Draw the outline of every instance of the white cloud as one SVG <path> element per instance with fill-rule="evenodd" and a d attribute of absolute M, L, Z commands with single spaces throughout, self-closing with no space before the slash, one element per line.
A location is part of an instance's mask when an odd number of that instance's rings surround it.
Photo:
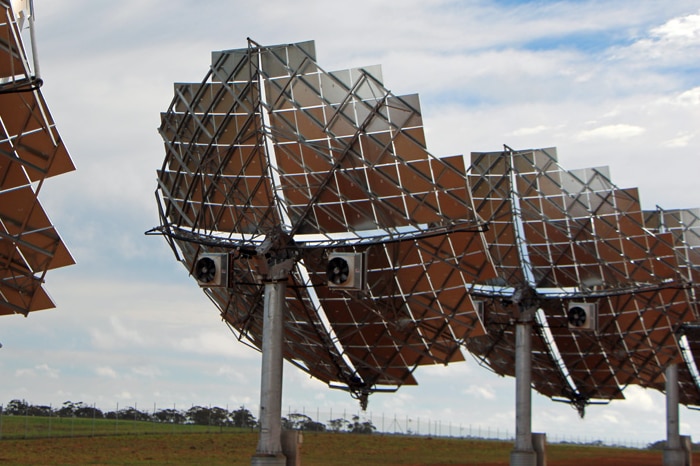
<path fill-rule="evenodd" d="M 618 49 L 613 53 L 616 59 L 628 60 L 636 66 L 651 69 L 666 66 L 679 65 L 684 67 L 695 66 L 687 61 L 689 55 L 696 54 L 700 49 L 700 14 L 684 14 L 667 20 L 664 24 L 651 28 L 647 35 L 643 37 L 628 47 Z"/>
<path fill-rule="evenodd" d="M 95 371 L 98 376 L 112 379 L 116 379 L 118 376 L 117 377 L 117 373 L 113 368 L 106 366 L 99 366 L 101 367 L 97 367 Z"/>
<path fill-rule="evenodd" d="M 692 141 L 696 136 L 695 134 L 683 133 L 671 139 L 667 140 L 663 142 L 663 146 L 670 148 L 680 148 L 687 147 Z"/>
<path fill-rule="evenodd" d="M 15 376 L 20 377 L 47 377 L 51 379 L 57 379 L 60 373 L 60 369 L 52 368 L 48 364 L 44 363 L 35 366 L 31 368 L 23 368 L 15 370 Z"/>
<path fill-rule="evenodd" d="M 220 365 L 213 374 L 216 377 L 222 377 L 234 381 L 238 384 L 244 384 L 248 386 L 254 386 L 258 381 L 258 377 L 243 370 L 237 365 Z"/>
<path fill-rule="evenodd" d="M 624 392 L 626 400 L 628 401 L 629 405 L 634 407 L 634 410 L 644 412 L 659 413 L 663 411 L 655 402 L 651 390 L 645 389 L 638 386 L 630 386 Z"/>
<path fill-rule="evenodd" d="M 677 98 L 676 101 L 679 105 L 683 106 L 694 107 L 700 106 L 700 87 L 697 87 L 681 93 Z"/>
<path fill-rule="evenodd" d="M 626 124 L 616 124 L 612 125 L 607 125 L 588 130 L 583 131 L 578 134 L 577 139 L 582 141 L 596 139 L 622 140 L 638 136 L 644 133 L 645 129 L 638 126 Z"/>
<path fill-rule="evenodd" d="M 464 390 L 464 394 L 478 398 L 483 399 L 492 400 L 496 398 L 496 394 L 492 387 L 485 385 L 470 385 Z"/>
<path fill-rule="evenodd" d="M 94 346 L 98 348 L 121 350 L 126 350 L 133 346 L 144 346 L 147 340 L 144 334 L 145 329 L 137 328 L 132 324 L 126 325 L 119 317 L 113 316 L 109 316 L 108 321 L 109 327 L 105 329 L 101 328 L 95 328 L 91 329 L 92 338 Z"/>
<path fill-rule="evenodd" d="M 190 352 L 202 355 L 225 357 L 234 357 L 238 359 L 248 359 L 255 358 L 256 353 L 252 349 L 247 348 L 237 341 L 232 334 L 223 332 L 204 332 L 189 336 L 183 337 L 178 340 L 172 342 L 170 346 L 186 352 Z M 221 323 L 222 327 L 225 324 Z"/>
<path fill-rule="evenodd" d="M 660 26 L 651 30 L 652 35 L 661 40 L 665 40 L 672 41 L 676 43 L 685 44 L 689 43 L 696 44 L 700 44 L 700 14 L 693 14 L 682 17 L 674 18 Z"/>
<path fill-rule="evenodd" d="M 537 125 L 539 126 L 521 128 L 517 129 L 509 134 L 515 136 L 528 136 L 540 134 L 552 131 L 552 128 L 545 125 Z"/>
<path fill-rule="evenodd" d="M 132 374 L 145 377 L 154 379 L 163 375 L 163 371 L 157 367 L 153 366 L 137 366 L 131 368 Z"/>

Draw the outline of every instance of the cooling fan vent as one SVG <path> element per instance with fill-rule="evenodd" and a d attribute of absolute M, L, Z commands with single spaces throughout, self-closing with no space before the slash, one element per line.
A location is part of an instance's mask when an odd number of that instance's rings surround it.
<path fill-rule="evenodd" d="M 192 272 L 193 275 L 201 287 L 223 287 L 227 286 L 228 268 L 228 253 L 206 253 L 200 254 L 195 263 Z"/>
<path fill-rule="evenodd" d="M 336 288 L 352 290 L 361 290 L 365 288 L 366 277 L 365 256 L 361 253 L 336 253 L 329 254 L 326 272 L 329 288 Z"/>
<path fill-rule="evenodd" d="M 568 327 L 573 330 L 583 330 L 596 331 L 598 327 L 597 305 L 594 303 L 572 302 L 569 303 L 567 313 Z"/>

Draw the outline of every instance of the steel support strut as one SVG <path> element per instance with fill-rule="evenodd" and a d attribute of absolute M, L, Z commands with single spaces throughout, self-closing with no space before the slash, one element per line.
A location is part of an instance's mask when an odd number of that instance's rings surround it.
<path fill-rule="evenodd" d="M 261 380 L 260 411 L 259 417 L 260 423 L 259 439 L 256 452 L 251 461 L 252 466 L 270 465 L 275 466 L 284 466 L 287 458 L 282 454 L 281 434 L 282 383 L 283 367 L 283 335 L 284 313 L 287 275 L 282 279 L 265 282 Z"/>
<path fill-rule="evenodd" d="M 666 394 L 666 413 L 667 417 L 666 421 L 667 439 L 663 454 L 663 466 L 685 466 L 686 462 L 685 453 L 681 447 L 679 424 L 679 396 L 678 373 L 678 364 L 671 364 L 665 369 L 666 384 L 665 388 Z"/>
<path fill-rule="evenodd" d="M 537 458 L 533 447 L 531 425 L 532 413 L 531 406 L 532 330 L 532 323 L 535 310 L 523 307 L 520 318 L 516 321 L 516 347 L 515 362 L 516 400 L 516 429 L 515 444 L 510 456 L 510 466 L 535 466 Z"/>

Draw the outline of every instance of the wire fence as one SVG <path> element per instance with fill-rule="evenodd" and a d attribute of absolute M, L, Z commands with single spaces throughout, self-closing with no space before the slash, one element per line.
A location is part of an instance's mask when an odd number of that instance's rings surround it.
<path fill-rule="evenodd" d="M 4 407 L 0 404 L 0 440 L 63 437 L 88 437 L 93 436 L 201 433 L 214 433 L 254 431 L 258 427 L 256 419 L 244 405 L 230 411 L 226 408 L 194 406 L 180 410 L 175 404 L 163 409 L 155 405 L 147 410 L 137 409 L 136 405 L 120 408 L 117 403 L 115 411 L 103 412 L 94 405 L 73 404 L 72 409 L 66 409 L 66 404 L 59 408 L 21 404 L 10 407 L 11 403 Z M 287 429 L 344 433 L 375 433 L 397 435 L 514 441 L 514 433 L 508 429 L 471 423 L 458 423 L 402 414 L 377 414 L 370 412 L 350 412 L 346 410 L 296 409 L 289 407 L 283 415 L 283 427 Z M 632 438 L 615 439 L 588 435 L 564 435 L 547 431 L 547 442 L 586 445 L 609 446 L 642 449 L 650 447 L 648 442 Z"/>
<path fill-rule="evenodd" d="M 514 431 L 508 429 L 475 423 L 458 423 L 423 417 L 418 417 L 407 414 L 395 414 L 387 415 L 383 413 L 361 412 L 349 413 L 345 410 L 339 411 L 330 410 L 325 412 L 318 409 L 307 410 L 303 408 L 299 410 L 287 408 L 286 419 L 293 418 L 297 416 L 319 419 L 325 419 L 326 430 L 333 431 L 334 422 L 336 418 L 347 420 L 348 424 L 352 426 L 368 424 L 374 426 L 374 432 L 387 434 L 454 438 L 514 441 Z M 603 436 L 575 434 L 571 435 L 546 432 L 547 443 L 576 444 L 598 446 L 608 446 L 641 449 L 647 449 L 650 443 L 636 438 L 611 438 Z M 352 427 L 345 431 L 353 431 Z"/>

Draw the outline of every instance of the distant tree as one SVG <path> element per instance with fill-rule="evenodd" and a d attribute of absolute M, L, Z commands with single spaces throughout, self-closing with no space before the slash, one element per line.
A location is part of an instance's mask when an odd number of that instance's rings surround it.
<path fill-rule="evenodd" d="M 372 434 L 376 429 L 376 428 L 371 421 L 360 422 L 359 416 L 353 414 L 353 422 L 348 424 L 348 430 L 353 433 L 368 434 Z"/>
<path fill-rule="evenodd" d="M 665 448 L 666 444 L 666 440 L 659 440 L 652 443 L 648 444 L 647 449 L 654 450 L 662 450 Z"/>
<path fill-rule="evenodd" d="M 17 399 L 12 399 L 5 407 L 3 413 L 7 415 L 22 415 L 26 414 L 29 406 L 26 401 Z"/>
<path fill-rule="evenodd" d="M 119 419 L 139 421 L 149 421 L 152 419 L 150 414 L 139 410 L 135 407 L 127 407 L 119 410 Z"/>
<path fill-rule="evenodd" d="M 201 406 L 192 406 L 186 413 L 187 421 L 190 423 L 200 425 L 210 425 L 211 416 L 211 412 L 210 408 Z"/>
<path fill-rule="evenodd" d="M 73 411 L 73 416 L 80 418 L 89 418 L 100 419 L 104 418 L 104 413 L 99 409 L 81 402 L 74 404 Z"/>
<path fill-rule="evenodd" d="M 56 413 L 61 417 L 72 417 L 75 415 L 76 407 L 76 403 L 70 402 L 72 401 L 65 401 L 62 406 L 62 407 L 58 409 Z"/>
<path fill-rule="evenodd" d="M 231 413 L 231 418 L 233 426 L 237 427 L 246 428 L 253 428 L 257 426 L 257 422 L 255 418 L 251 412 L 247 409 L 242 406 L 236 410 Z"/>
<path fill-rule="evenodd" d="M 51 407 L 43 405 L 29 405 L 27 411 L 27 415 L 32 416 L 39 416 L 48 417 L 52 415 L 53 411 Z"/>
<path fill-rule="evenodd" d="M 289 430 L 301 430 L 301 426 L 306 422 L 312 420 L 309 416 L 299 413 L 290 413 L 286 419 L 284 427 Z"/>
<path fill-rule="evenodd" d="M 338 419 L 329 420 L 328 423 L 329 427 L 332 432 L 338 432 L 342 431 L 344 427 L 348 422 L 346 419 L 342 418 L 336 418 Z"/>
<path fill-rule="evenodd" d="M 209 409 L 209 425 L 222 426 L 226 426 L 232 424 L 229 417 L 229 412 L 225 409 L 218 407 L 214 407 Z"/>
<path fill-rule="evenodd" d="M 154 415 L 155 419 L 159 422 L 177 424 L 184 424 L 186 420 L 186 416 L 181 411 L 173 409 L 165 409 L 157 411 Z"/>
<path fill-rule="evenodd" d="M 314 431 L 325 431 L 326 428 L 324 424 L 315 421 L 307 415 L 303 414 L 295 413 L 291 413 L 285 423 L 284 421 L 282 422 L 287 425 L 284 427 L 291 430 Z"/>
<path fill-rule="evenodd" d="M 300 425 L 300 430 L 307 431 L 309 431 L 322 432 L 326 430 L 326 428 L 325 424 L 316 421 L 310 420 L 305 422 L 301 427 Z"/>

